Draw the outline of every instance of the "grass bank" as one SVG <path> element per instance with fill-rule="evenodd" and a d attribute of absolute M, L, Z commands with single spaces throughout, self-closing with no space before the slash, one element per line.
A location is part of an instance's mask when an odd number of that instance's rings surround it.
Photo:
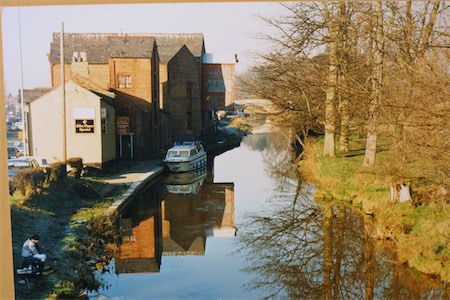
<path fill-rule="evenodd" d="M 317 186 L 317 192 L 315 196 L 318 201 L 341 201 L 361 209 L 365 213 L 374 217 L 376 226 L 372 234 L 374 238 L 395 240 L 400 262 L 405 263 L 421 272 L 434 276 L 438 276 L 445 282 L 450 283 L 450 204 L 429 199 L 425 204 L 417 205 L 407 202 L 394 204 L 390 202 L 390 178 L 385 171 L 393 165 L 393 154 L 381 144 L 377 157 L 377 161 L 374 167 L 362 167 L 364 152 L 362 141 L 354 141 L 351 147 L 352 151 L 344 156 L 333 158 L 324 158 L 321 154 L 323 143 L 320 139 L 310 142 L 304 153 L 304 159 L 299 162 L 299 167 L 306 179 Z M 426 165 L 421 167 L 426 170 Z M 422 168 L 418 166 L 418 172 Z"/>
<path fill-rule="evenodd" d="M 96 289 L 101 283 L 97 281 L 94 275 L 94 271 L 100 268 L 102 263 L 108 260 L 114 251 L 114 227 L 111 219 L 104 217 L 104 212 L 117 197 L 124 193 L 126 186 L 113 186 L 104 182 L 90 179 L 81 179 L 67 178 L 56 185 L 43 189 L 41 193 L 26 198 L 16 193 L 11 198 L 11 207 L 14 267 L 19 267 L 21 263 L 20 251 L 24 240 L 36 232 L 42 237 L 40 242 L 48 258 L 46 264 L 51 266 L 55 271 L 51 274 L 30 280 L 33 288 L 29 289 L 22 279 L 15 274 L 15 293 L 16 299 L 45 299 L 66 298 L 70 299 L 83 298 L 83 289 Z"/>

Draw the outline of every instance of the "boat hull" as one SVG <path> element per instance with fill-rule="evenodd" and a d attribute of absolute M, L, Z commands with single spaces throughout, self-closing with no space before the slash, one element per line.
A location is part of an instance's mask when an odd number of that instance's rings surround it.
<path fill-rule="evenodd" d="M 207 157 L 205 152 L 204 154 L 194 158 L 187 160 L 180 161 L 174 160 L 164 160 L 164 162 L 170 172 L 188 172 L 196 170 L 205 166 L 206 166 L 207 162 Z"/>

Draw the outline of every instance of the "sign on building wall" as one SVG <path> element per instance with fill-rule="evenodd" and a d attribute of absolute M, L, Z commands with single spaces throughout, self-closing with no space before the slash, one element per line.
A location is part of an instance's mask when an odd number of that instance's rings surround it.
<path fill-rule="evenodd" d="M 125 135 L 129 134 L 129 117 L 127 116 L 117 116 L 116 119 L 117 134 L 121 135 Z"/>
<path fill-rule="evenodd" d="M 94 133 L 94 129 L 95 109 L 93 108 L 74 108 L 73 111 L 73 116 L 75 120 L 75 132 L 78 133 Z"/>
<path fill-rule="evenodd" d="M 75 129 L 76 133 L 94 133 L 94 120 L 92 119 L 75 119 Z"/>

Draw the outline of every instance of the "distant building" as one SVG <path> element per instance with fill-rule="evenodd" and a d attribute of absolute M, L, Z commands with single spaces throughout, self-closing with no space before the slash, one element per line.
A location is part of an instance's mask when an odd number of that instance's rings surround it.
<path fill-rule="evenodd" d="M 33 89 L 23 89 L 24 112 L 24 120 L 23 125 L 24 127 L 23 134 L 25 134 L 25 143 L 23 146 L 23 151 L 26 155 L 32 153 L 30 149 L 32 149 L 30 146 L 31 138 L 29 126 L 30 123 L 29 104 L 38 98 L 44 95 L 52 90 L 52 88 L 37 88 Z M 19 90 L 18 94 L 18 98 L 21 102 L 22 97 L 21 90 Z"/>
<path fill-rule="evenodd" d="M 235 89 L 234 74 L 235 64 L 238 62 L 236 54 L 217 54 L 205 53 L 203 60 L 203 99 L 204 123 L 211 118 L 213 112 L 222 111 L 234 111 Z"/>

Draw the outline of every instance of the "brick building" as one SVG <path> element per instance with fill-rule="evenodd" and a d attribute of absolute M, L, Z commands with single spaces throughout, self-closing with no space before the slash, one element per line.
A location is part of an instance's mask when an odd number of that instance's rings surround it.
<path fill-rule="evenodd" d="M 211 117 L 213 112 L 222 111 L 234 111 L 235 90 L 234 75 L 234 67 L 238 60 L 236 55 L 226 54 L 216 54 L 206 53 L 203 58 L 203 97 L 204 125 Z"/>
<path fill-rule="evenodd" d="M 69 79 L 78 74 L 87 80 L 115 93 L 118 104 L 116 113 L 118 117 L 117 142 L 116 148 L 119 157 L 130 158 L 144 156 L 156 153 L 161 149 L 162 118 L 158 107 L 159 95 L 159 57 L 155 39 L 148 36 L 125 36 L 117 34 L 79 33 L 64 33 L 64 42 L 65 78 Z M 49 56 L 51 72 L 52 86 L 56 88 L 60 83 L 60 33 L 54 33 Z"/>
<path fill-rule="evenodd" d="M 86 84 L 92 84 L 114 94 L 116 145 L 109 145 L 116 150 L 117 158 L 128 158 L 143 157 L 156 154 L 172 145 L 175 139 L 189 134 L 199 136 L 216 110 L 232 110 L 234 101 L 234 69 L 235 59 L 225 59 L 205 53 L 204 35 L 200 33 L 184 34 L 164 34 L 154 33 L 132 34 L 104 33 L 64 33 L 64 69 L 66 81 L 76 78 Z M 48 57 L 50 64 L 52 89 L 59 87 L 61 83 L 60 49 L 61 33 L 54 33 Z"/>
<path fill-rule="evenodd" d="M 202 61 L 205 50 L 203 34 L 199 33 L 191 34 L 151 34 L 156 38 L 160 59 L 160 108 L 164 111 L 168 113 L 169 123 L 169 138 L 171 142 L 178 137 L 188 134 L 193 134 L 198 136 L 203 126 L 202 121 L 201 103 L 202 95 L 201 83 L 202 77 Z"/>

